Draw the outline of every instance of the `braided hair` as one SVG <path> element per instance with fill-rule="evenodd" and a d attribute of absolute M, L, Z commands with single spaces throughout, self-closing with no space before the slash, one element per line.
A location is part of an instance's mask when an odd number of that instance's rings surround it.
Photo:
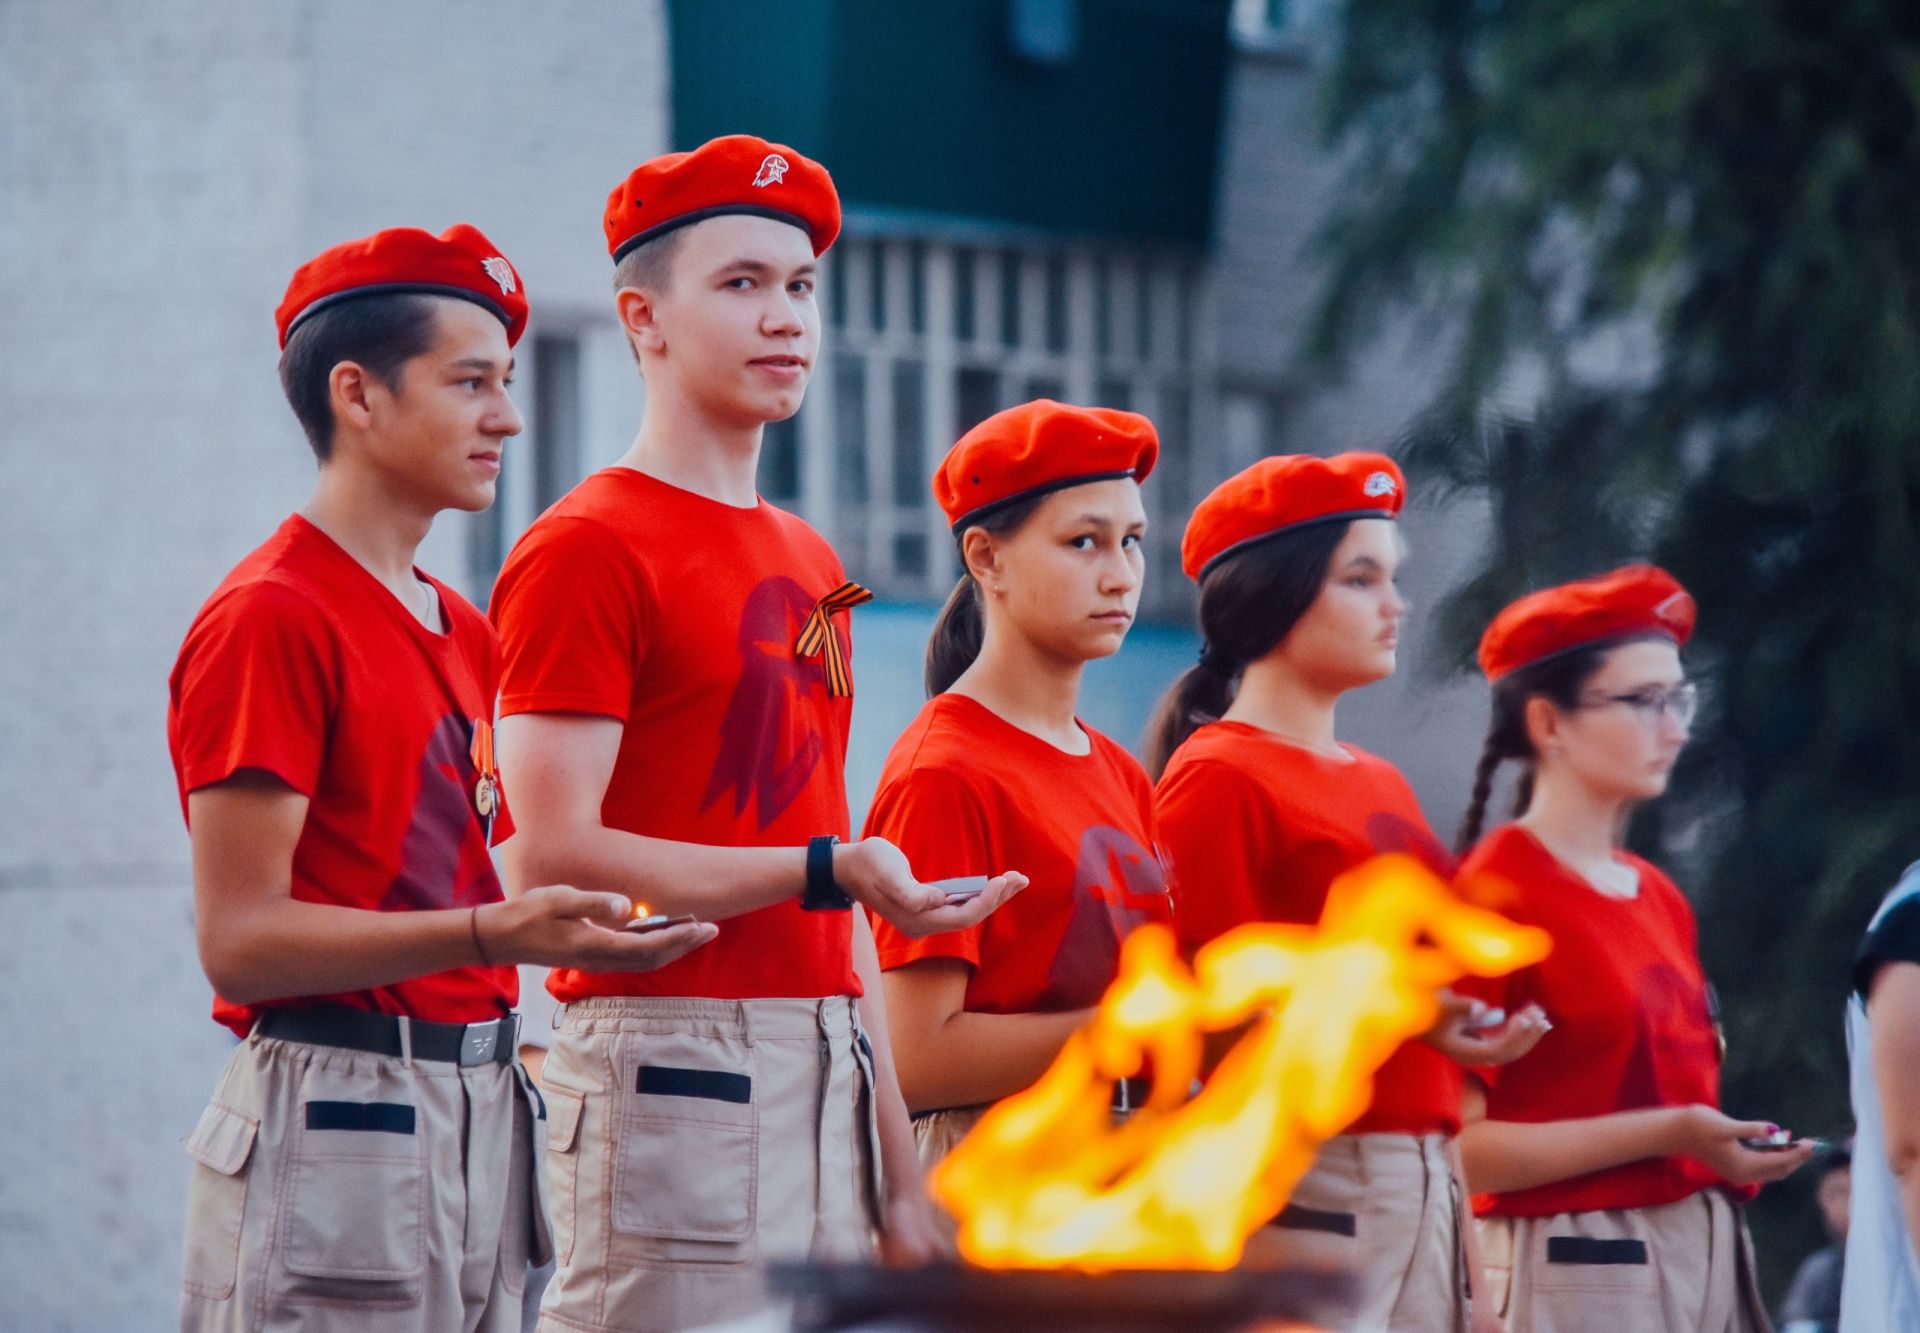
<path fill-rule="evenodd" d="M 1526 703 L 1535 696 L 1545 697 L 1561 710 L 1576 708 L 1582 691 L 1606 661 L 1608 653 L 1620 643 L 1614 640 L 1553 656 L 1510 673 L 1493 685 L 1489 726 L 1475 770 L 1471 795 L 1455 847 L 1462 854 L 1477 841 L 1483 829 L 1496 772 L 1502 763 L 1512 759 L 1524 765 L 1517 782 L 1510 819 L 1523 815 L 1531 803 L 1538 756 L 1526 725 Z"/>
<path fill-rule="evenodd" d="M 1242 671 L 1277 646 L 1319 598 L 1334 553 L 1351 525 L 1351 520 L 1301 527 L 1247 547 L 1212 566 L 1201 579 L 1198 614 L 1204 645 L 1198 664 L 1188 670 L 1162 695 L 1148 724 L 1145 747 L 1148 773 L 1157 781 L 1175 750 L 1200 726 L 1219 719 L 1232 703 Z"/>

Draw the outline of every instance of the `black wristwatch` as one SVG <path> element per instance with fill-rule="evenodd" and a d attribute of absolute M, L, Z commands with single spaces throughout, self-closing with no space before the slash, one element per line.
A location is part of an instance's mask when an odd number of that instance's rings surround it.
<path fill-rule="evenodd" d="M 811 911 L 850 910 L 854 902 L 840 887 L 834 877 L 832 848 L 841 841 L 837 836 L 825 835 L 810 839 L 807 851 L 805 888 L 801 898 L 801 908 Z"/>

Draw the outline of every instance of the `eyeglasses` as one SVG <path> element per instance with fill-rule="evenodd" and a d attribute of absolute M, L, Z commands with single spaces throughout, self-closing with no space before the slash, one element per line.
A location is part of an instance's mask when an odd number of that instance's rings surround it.
<path fill-rule="evenodd" d="M 1643 723 L 1650 726 L 1657 725 L 1663 713 L 1671 715 L 1683 728 L 1690 726 L 1698 710 L 1698 687 L 1689 681 L 1670 688 L 1652 687 L 1624 694 L 1608 695 L 1580 701 L 1579 708 L 1591 708 L 1624 705 L 1633 709 Z"/>

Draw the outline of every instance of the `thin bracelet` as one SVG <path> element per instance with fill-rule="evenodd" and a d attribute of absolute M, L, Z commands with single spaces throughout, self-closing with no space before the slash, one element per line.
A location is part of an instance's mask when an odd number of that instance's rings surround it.
<path fill-rule="evenodd" d="M 491 967 L 495 965 L 488 956 L 482 944 L 477 925 L 477 914 L 481 904 L 475 904 L 470 911 L 469 921 L 471 938 L 480 961 L 483 966 Z"/>

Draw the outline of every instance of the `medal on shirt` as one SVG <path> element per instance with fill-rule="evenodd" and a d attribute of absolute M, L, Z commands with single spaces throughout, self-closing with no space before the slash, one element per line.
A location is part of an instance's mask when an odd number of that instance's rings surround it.
<path fill-rule="evenodd" d="M 492 726 L 488 721 L 476 718 L 473 723 L 471 757 L 476 773 L 473 791 L 474 808 L 482 823 L 486 839 L 490 844 L 492 827 L 500 803 L 498 777 L 494 762 Z"/>

